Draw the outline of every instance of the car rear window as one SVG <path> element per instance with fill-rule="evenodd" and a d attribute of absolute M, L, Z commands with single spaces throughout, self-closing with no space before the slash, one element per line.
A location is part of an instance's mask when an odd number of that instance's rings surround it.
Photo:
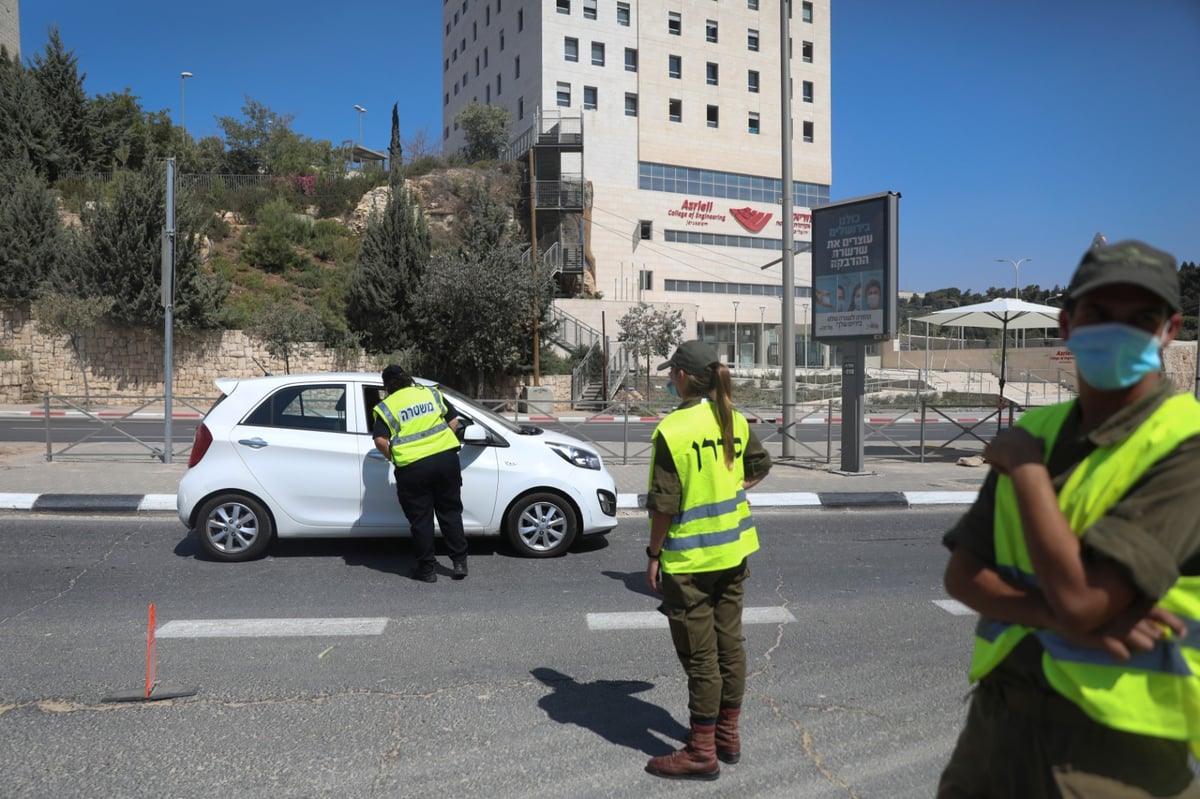
<path fill-rule="evenodd" d="M 346 390 L 343 384 L 287 386 L 278 390 L 261 403 L 246 417 L 244 424 L 258 426 L 333 432 L 346 432 Z"/>

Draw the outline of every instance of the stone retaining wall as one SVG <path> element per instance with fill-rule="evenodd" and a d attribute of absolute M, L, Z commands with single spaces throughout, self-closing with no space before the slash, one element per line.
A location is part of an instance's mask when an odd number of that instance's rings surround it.
<path fill-rule="evenodd" d="M 44 391 L 59 396 L 82 397 L 86 394 L 100 402 L 121 397 L 150 397 L 164 395 L 164 347 L 162 331 L 120 329 L 101 324 L 81 338 L 85 373 L 67 337 L 42 335 L 28 312 L 21 309 L 0 309 L 0 348 L 15 360 L 0 360 L 0 405 L 41 403 Z M 241 331 L 175 332 L 173 339 L 173 397 L 216 398 L 215 377 L 260 376 L 266 370 L 276 375 L 286 372 L 283 361 L 271 357 L 263 346 Z M 301 353 L 290 358 L 291 373 L 338 371 L 377 371 L 380 365 L 365 353 L 346 363 L 338 353 L 318 343 L 306 345 Z M 570 409 L 570 375 L 543 375 L 540 384 L 554 388 L 555 413 Z M 521 396 L 519 384 L 502 392 L 502 398 Z"/>

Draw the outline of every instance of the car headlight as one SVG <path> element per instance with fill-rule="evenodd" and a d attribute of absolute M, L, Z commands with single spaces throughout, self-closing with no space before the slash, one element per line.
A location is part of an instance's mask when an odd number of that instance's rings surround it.
<path fill-rule="evenodd" d="M 598 454 L 570 444 L 551 442 L 546 442 L 548 447 L 569 463 L 576 467 L 595 470 L 601 470 L 601 460 Z"/>

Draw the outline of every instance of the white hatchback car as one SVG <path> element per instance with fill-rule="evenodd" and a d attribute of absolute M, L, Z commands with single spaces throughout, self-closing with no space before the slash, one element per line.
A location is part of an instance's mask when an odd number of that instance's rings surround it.
<path fill-rule="evenodd" d="M 392 465 L 374 448 L 372 409 L 385 395 L 380 377 L 371 374 L 331 373 L 216 379 L 221 395 L 197 428 L 188 469 L 178 487 L 177 506 L 181 521 L 197 534 L 206 553 L 221 561 L 242 561 L 262 556 L 274 537 L 351 537 L 408 535 L 408 525 L 397 501 Z M 442 387 L 460 416 L 463 520 L 467 535 L 503 535 L 520 554 L 533 558 L 563 555 L 579 535 L 603 534 L 616 526 L 616 484 L 599 456 L 575 438 L 529 425 L 518 425 Z"/>

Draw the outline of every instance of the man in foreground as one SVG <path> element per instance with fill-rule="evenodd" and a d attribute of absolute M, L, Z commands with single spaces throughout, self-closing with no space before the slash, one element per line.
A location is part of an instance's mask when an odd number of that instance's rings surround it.
<path fill-rule="evenodd" d="M 1140 242 L 1127 241 L 1088 250 L 1072 278 L 1060 318 L 1061 334 L 1077 362 L 1079 399 L 1026 412 L 1015 427 L 1001 433 L 984 451 L 992 469 L 974 505 L 943 540 L 951 552 L 944 580 L 950 594 L 980 613 L 970 671 L 974 689 L 965 727 L 939 785 L 938 797 L 1200 797 L 1200 790 L 1188 765 L 1189 745 L 1200 742 L 1200 406 L 1190 394 L 1176 394 L 1162 371 L 1161 350 L 1176 337 L 1182 323 L 1179 279 L 1173 257 Z"/>

